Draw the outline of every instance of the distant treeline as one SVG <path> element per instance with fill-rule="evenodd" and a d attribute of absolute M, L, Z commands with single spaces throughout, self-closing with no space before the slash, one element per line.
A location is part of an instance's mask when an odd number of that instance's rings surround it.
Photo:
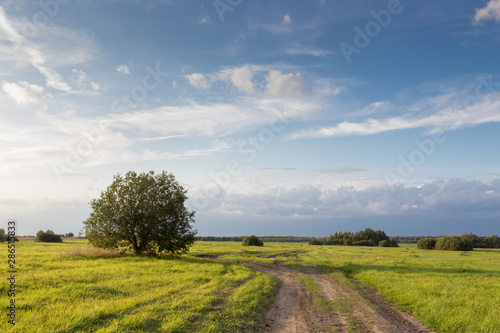
<path fill-rule="evenodd" d="M 429 238 L 433 238 L 442 237 L 440 236 L 396 236 L 390 238 L 395 239 L 398 243 L 403 244 L 417 244 L 420 239 Z"/>
<path fill-rule="evenodd" d="M 259 239 L 264 242 L 307 242 L 313 239 L 313 237 L 306 237 L 284 236 L 258 236 Z M 246 236 L 198 236 L 195 240 L 202 241 L 227 241 L 242 242 Z"/>
<path fill-rule="evenodd" d="M 491 237 L 481 237 L 471 233 L 465 234 L 459 237 L 454 235 L 452 236 L 436 237 L 425 237 L 418 241 L 417 247 L 421 249 L 451 250 L 466 251 L 472 250 L 474 248 L 500 248 L 500 237 L 496 235 L 492 235 Z"/>
<path fill-rule="evenodd" d="M 393 239 L 392 240 L 386 235 L 384 231 L 378 230 L 376 231 L 370 228 L 366 228 L 365 230 L 361 230 L 353 233 L 349 231 L 341 232 L 336 232 L 327 237 L 321 238 L 316 238 L 310 241 L 309 244 L 314 245 L 343 245 L 366 246 L 379 246 L 388 247 L 388 246 L 397 247 L 398 246 L 397 242 Z"/>
<path fill-rule="evenodd" d="M 285 236 L 265 236 L 258 238 L 264 242 L 306 242 L 317 241 L 318 243 L 335 245 L 344 243 L 349 244 L 349 239 L 352 243 L 362 241 L 372 239 L 371 245 L 377 245 L 382 240 L 389 240 L 401 244 L 417 244 L 419 240 L 426 238 L 431 238 L 436 239 L 444 236 L 386 236 L 385 232 L 378 230 L 377 232 L 369 228 L 363 231 L 359 231 L 355 233 L 349 232 L 337 232 L 332 235 L 325 237 L 307 237 Z M 464 234 L 471 239 L 474 248 L 500 248 L 499 236 L 494 235 L 490 237 L 478 236 L 469 232 L 469 234 Z M 225 241 L 242 242 L 246 236 L 199 236 L 195 238 L 199 241 Z"/>

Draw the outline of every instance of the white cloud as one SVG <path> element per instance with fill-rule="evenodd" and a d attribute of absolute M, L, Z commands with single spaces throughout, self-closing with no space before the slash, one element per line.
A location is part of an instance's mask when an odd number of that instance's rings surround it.
<path fill-rule="evenodd" d="M 271 121 L 281 122 L 290 119 L 300 119 L 317 110 L 318 105 L 309 101 L 283 100 L 250 97 L 236 99 L 229 103 L 218 103 L 201 105 L 193 102 L 182 106 L 167 106 L 156 109 L 121 113 L 110 115 L 107 120 L 116 128 L 122 130 L 135 130 L 148 133 L 156 133 L 161 136 L 184 135 L 189 137 L 206 136 L 217 136 L 233 134 L 268 126 Z"/>
<path fill-rule="evenodd" d="M 295 75 L 291 73 L 287 74 L 283 74 L 280 70 L 271 70 L 266 77 L 267 84 L 266 87 L 266 91 L 269 95 L 277 97 L 302 97 L 311 93 L 310 89 L 310 85 L 306 78 L 299 73 L 295 74 Z"/>
<path fill-rule="evenodd" d="M 71 88 L 56 71 L 46 65 L 48 59 L 41 50 L 42 47 L 26 39 L 20 34 L 19 34 L 14 26 L 7 16 L 3 8 L 0 6 L 0 31 L 4 34 L 8 41 L 14 44 L 13 52 L 18 53 L 21 49 L 23 54 L 19 59 L 19 61 L 26 61 L 38 70 L 46 79 L 46 83 L 48 87 L 51 87 L 62 91 L 71 92 Z M 61 54 L 60 57 L 64 58 Z"/>
<path fill-rule="evenodd" d="M 199 16 L 197 20 L 198 24 L 202 25 L 206 24 L 210 24 L 211 22 L 211 20 L 209 16 L 207 15 L 201 15 L 203 16 Z"/>
<path fill-rule="evenodd" d="M 100 85 L 99 84 L 95 82 L 91 82 L 90 84 L 91 88 L 95 91 L 98 91 L 100 89 Z"/>
<path fill-rule="evenodd" d="M 288 25 L 292 23 L 290 22 L 292 22 L 290 17 L 289 14 L 285 14 L 287 15 L 284 15 L 283 20 L 283 25 Z"/>
<path fill-rule="evenodd" d="M 234 69 L 231 77 L 231 81 L 239 90 L 244 92 L 248 94 L 254 93 L 255 91 L 252 81 L 253 73 L 247 65 L 243 67 Z"/>
<path fill-rule="evenodd" d="M 128 75 L 131 73 L 129 67 L 123 64 L 121 64 L 117 66 L 116 69 L 117 72 L 122 73 Z"/>
<path fill-rule="evenodd" d="M 10 83 L 4 81 L 2 84 L 2 90 L 19 105 L 25 106 L 38 103 L 39 99 L 38 100 L 39 95 L 44 92 L 44 88 L 40 86 L 23 81 L 18 83 Z"/>
<path fill-rule="evenodd" d="M 488 183 L 478 181 L 458 179 L 438 180 L 418 186 L 388 185 L 373 186 L 363 189 L 352 187 L 339 187 L 335 189 L 324 188 L 308 184 L 304 184 L 293 187 L 272 187 L 262 188 L 258 191 L 234 191 L 230 186 L 226 187 L 223 195 L 212 200 L 210 209 L 220 213 L 238 215 L 245 215 L 261 218 L 286 217 L 284 218 L 303 217 L 313 219 L 351 218 L 365 216 L 412 216 L 440 218 L 458 218 L 469 217 L 488 218 L 492 216 L 500 216 L 500 181 L 495 181 Z"/>
<path fill-rule="evenodd" d="M 88 77 L 87 73 L 81 70 L 73 69 L 72 72 L 74 73 L 74 77 L 73 79 L 80 85 L 84 83 L 87 79 Z"/>
<path fill-rule="evenodd" d="M 323 57 L 333 53 L 331 51 L 315 47 L 306 47 L 298 46 L 299 45 L 291 47 L 285 50 L 286 55 L 287 54 L 294 55 L 302 55 L 302 54 L 315 56 L 318 57 Z"/>
<path fill-rule="evenodd" d="M 185 76 L 188 80 L 191 86 L 192 86 L 197 89 L 201 89 L 205 90 L 209 88 L 210 84 L 207 80 L 203 74 L 198 73 L 195 73 Z"/>
<path fill-rule="evenodd" d="M 500 23 L 500 0 L 490 0 L 486 6 L 486 7 L 480 9 L 476 9 L 476 12 L 473 21 L 474 24 L 478 24 L 483 21 L 488 20 L 492 20 L 499 21 Z"/>
<path fill-rule="evenodd" d="M 500 122 L 500 93 L 493 93 L 482 99 L 478 97 L 460 91 L 452 94 L 447 94 L 423 99 L 405 109 L 421 112 L 414 112 L 404 115 L 380 119 L 371 118 L 361 122 L 355 122 L 345 121 L 335 125 L 300 131 L 290 135 L 291 139 L 310 137 L 334 137 L 358 135 L 370 135 L 389 131 L 419 128 L 427 128 L 429 132 L 436 132 L 440 130 L 454 130 L 465 127 L 469 127 L 491 122 Z M 361 115 L 380 110 L 387 110 L 395 107 L 387 102 L 372 103 L 372 104 L 360 111 L 354 113 L 351 115 Z M 461 107 L 456 109 L 457 104 Z"/>

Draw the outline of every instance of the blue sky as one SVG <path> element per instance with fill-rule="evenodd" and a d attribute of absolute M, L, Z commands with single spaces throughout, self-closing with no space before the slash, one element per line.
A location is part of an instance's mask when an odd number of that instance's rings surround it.
<path fill-rule="evenodd" d="M 189 193 L 188 207 L 197 211 L 195 227 L 201 235 L 289 235 L 324 236 L 339 230 L 381 229 L 392 235 L 432 235 L 471 232 L 486 236 L 500 231 L 500 155 L 497 148 L 500 137 L 500 0 L 464 1 L 260 1 L 238 0 L 194 1 L 169 0 L 159 1 L 94 1 L 50 0 L 40 1 L 0 1 L 0 169 L 0 221 L 17 220 L 20 234 L 34 234 L 40 229 L 78 233 L 90 212 L 89 201 L 107 187 L 116 173 L 166 170 L 173 173 Z"/>

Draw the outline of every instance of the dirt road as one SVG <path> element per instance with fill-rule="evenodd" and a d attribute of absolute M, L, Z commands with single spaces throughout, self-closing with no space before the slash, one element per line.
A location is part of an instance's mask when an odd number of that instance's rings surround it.
<path fill-rule="evenodd" d="M 281 280 L 282 284 L 276 295 L 274 303 L 265 316 L 267 322 L 265 332 L 307 333 L 312 332 L 350 332 L 401 333 L 432 332 L 412 316 L 396 309 L 382 298 L 370 290 L 354 288 L 330 278 L 315 271 L 304 272 L 295 270 L 283 265 L 267 265 L 251 263 L 246 263 L 246 265 L 272 275 Z"/>

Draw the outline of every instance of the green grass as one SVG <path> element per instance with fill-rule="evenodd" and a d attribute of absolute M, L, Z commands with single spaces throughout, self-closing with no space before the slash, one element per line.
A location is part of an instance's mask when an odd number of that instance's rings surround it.
<path fill-rule="evenodd" d="M 17 307 L 16 332 L 253 332 L 261 329 L 261 316 L 271 302 L 271 296 L 279 283 L 275 278 L 244 266 L 185 256 L 178 258 L 157 259 L 153 258 L 117 255 L 98 251 L 87 255 L 85 251 L 73 251 L 75 247 L 86 247 L 85 242 L 79 241 L 52 244 L 23 241 L 17 245 L 17 281 L 16 303 Z M 1 304 L 7 304 L 7 283 L 1 283 Z M 0 331 L 7 331 L 9 325 L 4 317 L 0 324 Z"/>
<path fill-rule="evenodd" d="M 440 332 L 497 332 L 500 325 L 500 249 L 477 249 L 471 252 L 417 250 L 415 246 L 403 246 L 399 248 L 320 246 L 307 253 L 299 255 L 299 259 L 308 264 L 339 269 L 347 273 L 349 277 L 377 290 L 388 299 L 394 302 L 398 308 L 416 315 L 423 323 Z"/>
<path fill-rule="evenodd" d="M 243 247 L 240 242 L 197 242 L 187 257 L 160 259 L 122 255 L 104 251 L 89 252 L 85 241 L 67 241 L 61 244 L 36 243 L 22 240 L 16 247 L 17 271 L 16 278 L 17 332 L 259 332 L 262 327 L 261 317 L 270 303 L 279 282 L 274 278 L 242 265 L 199 258 L 191 255 L 218 255 L 233 261 L 273 262 L 279 260 L 296 269 L 307 271 L 313 268 L 353 286 L 352 278 L 375 289 L 401 309 L 412 313 L 424 323 L 438 332 L 497 332 L 500 325 L 500 249 L 477 249 L 471 252 L 459 252 L 418 250 L 412 245 L 395 248 L 327 246 L 312 246 L 302 243 L 265 243 L 263 247 Z M 2 278 L 4 282 L 0 283 L 0 302 L 5 312 L 9 299 L 7 295 L 7 280 Z M 10 327 L 4 314 L 0 326 L 0 332 L 9 331 Z"/>

